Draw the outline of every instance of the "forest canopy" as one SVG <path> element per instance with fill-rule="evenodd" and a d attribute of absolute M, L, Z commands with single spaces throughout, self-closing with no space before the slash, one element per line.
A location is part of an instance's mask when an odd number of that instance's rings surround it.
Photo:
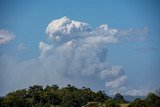
<path fill-rule="evenodd" d="M 139 98 L 135 99 L 135 101 L 129 103 L 127 100 L 125 100 L 123 96 L 119 93 L 116 94 L 113 98 L 109 96 L 104 92 L 106 91 L 99 91 L 95 92 L 93 91 L 89 88 L 84 87 L 80 88 L 78 88 L 72 85 L 69 84 L 65 87 L 59 88 L 59 86 L 57 85 L 48 86 L 48 84 L 44 89 L 43 86 L 37 85 L 31 86 L 27 89 L 22 89 L 11 92 L 2 97 L 0 97 L 0 107 L 83 107 L 121 107 L 121 104 L 127 104 L 128 107 L 159 107 L 160 105 L 160 97 L 157 95 L 153 93 L 149 93 L 145 100 L 144 98 L 143 100 Z"/>

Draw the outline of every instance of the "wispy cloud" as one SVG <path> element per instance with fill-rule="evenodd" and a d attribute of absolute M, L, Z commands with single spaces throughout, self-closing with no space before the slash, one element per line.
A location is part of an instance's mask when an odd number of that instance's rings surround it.
<path fill-rule="evenodd" d="M 129 41 L 127 42 L 132 42 L 136 41 L 141 42 L 146 40 L 147 39 L 148 31 L 149 33 L 148 27 L 144 27 L 144 28 L 137 29 L 133 28 L 127 29 L 122 29 L 118 30 L 117 36 L 119 37 L 120 41 L 121 41 L 124 42 L 122 41 L 126 42 Z"/>
<path fill-rule="evenodd" d="M 20 43 L 17 48 L 19 50 L 24 50 L 28 48 L 22 43 Z"/>
<path fill-rule="evenodd" d="M 125 85 L 128 80 L 127 76 L 121 76 L 112 81 L 106 82 L 105 86 L 107 86 L 105 87 L 113 90 L 116 90 L 120 88 Z"/>
<path fill-rule="evenodd" d="M 118 35 L 123 36 L 136 35 L 142 36 L 143 35 L 147 35 L 148 33 L 148 27 L 143 27 L 145 28 L 137 29 L 133 28 L 127 29 L 123 29 L 119 30 Z"/>
<path fill-rule="evenodd" d="M 125 95 L 138 96 L 142 96 L 146 95 L 150 92 L 153 92 L 153 90 L 147 89 L 133 89 L 129 90 L 126 90 L 125 93 L 123 92 Z"/>

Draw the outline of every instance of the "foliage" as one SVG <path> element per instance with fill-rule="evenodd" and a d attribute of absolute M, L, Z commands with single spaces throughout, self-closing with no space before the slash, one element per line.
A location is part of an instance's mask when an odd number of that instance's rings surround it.
<path fill-rule="evenodd" d="M 114 97 L 113 99 L 115 103 L 121 104 L 126 103 L 128 103 L 128 101 L 124 99 L 124 97 L 119 93 L 117 93 Z"/>
<path fill-rule="evenodd" d="M 149 93 L 146 99 L 142 100 L 139 98 L 135 99 L 135 101 L 130 104 L 129 107 L 160 107 L 160 97 L 153 93 Z"/>
<path fill-rule="evenodd" d="M 100 91 L 96 92 L 93 91 L 89 88 L 84 87 L 80 89 L 76 87 L 71 85 L 67 85 L 66 87 L 59 88 L 58 85 L 46 86 L 44 89 L 43 87 L 38 85 L 33 85 L 35 86 L 31 86 L 27 89 L 23 89 L 8 93 L 6 96 L 2 97 L 0 97 L 0 107 L 83 107 L 121 107 L 124 102 L 129 107 L 160 107 L 160 96 L 157 96 L 159 95 L 153 93 L 149 93 L 147 97 L 143 100 L 139 98 L 135 99 L 134 101 L 129 104 L 127 104 L 129 102 L 127 101 L 126 101 L 120 93 L 118 93 L 112 98 L 107 96 L 104 91 Z"/>
<path fill-rule="evenodd" d="M 153 93 L 149 93 L 146 99 L 145 100 L 146 103 L 148 107 L 160 107 L 160 97 Z"/>
<path fill-rule="evenodd" d="M 83 106 L 84 107 L 99 107 L 99 106 L 98 102 L 88 102 L 87 105 Z"/>
<path fill-rule="evenodd" d="M 160 88 L 155 91 L 156 95 L 160 96 Z"/>
<path fill-rule="evenodd" d="M 145 102 L 139 98 L 136 98 L 135 101 L 130 104 L 129 107 L 147 107 Z"/>
<path fill-rule="evenodd" d="M 9 93 L 5 96 L 0 98 L 0 107 L 43 107 L 58 106 L 58 105 L 61 107 L 80 107 L 87 104 L 89 102 L 93 101 L 102 102 L 102 103 L 109 99 L 109 97 L 102 91 L 95 92 L 88 88 L 82 87 L 84 88 L 78 89 L 77 87 L 70 85 L 65 86 L 67 87 L 60 88 L 56 85 L 49 86 L 47 85 L 44 89 L 43 87 L 38 85 L 33 85 L 35 86 L 31 86 L 27 89 L 18 90 L 14 92 Z"/>
<path fill-rule="evenodd" d="M 119 93 L 117 93 L 114 97 L 115 100 L 122 100 L 120 99 L 124 100 L 123 96 Z"/>
<path fill-rule="evenodd" d="M 113 99 L 111 99 L 105 102 L 105 107 L 120 107 L 118 102 Z"/>

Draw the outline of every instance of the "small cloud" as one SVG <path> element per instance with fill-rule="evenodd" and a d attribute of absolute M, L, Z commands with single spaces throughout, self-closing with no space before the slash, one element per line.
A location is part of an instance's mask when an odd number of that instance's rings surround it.
<path fill-rule="evenodd" d="M 124 76 L 124 75 L 112 81 L 106 82 L 105 87 L 106 85 L 106 88 L 112 89 L 116 89 L 120 88 L 125 85 L 128 80 L 127 76 Z"/>
<path fill-rule="evenodd" d="M 25 50 L 27 47 L 22 43 L 18 45 L 17 49 L 20 50 Z"/>
<path fill-rule="evenodd" d="M 103 70 L 100 72 L 100 77 L 101 79 L 105 79 L 111 77 L 112 75 L 112 79 L 114 77 L 115 78 L 119 77 L 125 74 L 125 73 L 124 69 L 120 66 L 113 66 L 109 69 Z"/>
<path fill-rule="evenodd" d="M 15 35 L 11 32 L 7 30 L 3 29 L 1 29 L 0 32 L 0 45 L 3 44 L 5 44 L 9 42 L 15 38 Z"/>
<path fill-rule="evenodd" d="M 121 36 L 125 36 L 138 35 L 147 35 L 148 33 L 148 27 L 143 27 L 145 28 L 137 29 L 131 28 L 127 29 L 123 29 L 118 31 L 118 35 Z"/>
<path fill-rule="evenodd" d="M 126 95 L 137 96 L 146 96 L 149 92 L 153 92 L 151 90 L 147 89 L 133 89 L 129 90 L 128 91 L 126 90 L 124 94 Z"/>

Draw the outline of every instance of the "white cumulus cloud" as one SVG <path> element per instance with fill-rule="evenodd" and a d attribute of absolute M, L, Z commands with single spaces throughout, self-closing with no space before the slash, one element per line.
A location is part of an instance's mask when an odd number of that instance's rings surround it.
<path fill-rule="evenodd" d="M 115 88 L 119 88 L 122 87 L 127 80 L 126 78 L 124 69 L 120 66 L 116 66 L 108 65 L 106 62 L 106 58 L 108 50 L 106 46 L 113 43 L 118 43 L 119 41 L 116 35 L 118 31 L 119 30 L 115 29 L 109 28 L 107 24 L 103 24 L 97 28 L 91 30 L 91 26 L 89 24 L 82 22 L 71 20 L 66 17 L 62 17 L 64 18 L 57 19 L 50 22 L 46 29 L 46 33 L 48 37 L 52 40 L 53 44 L 48 44 L 43 42 L 39 42 L 39 48 L 41 52 L 40 58 L 43 64 L 45 64 L 49 68 L 52 66 L 54 70 L 51 71 L 55 72 L 59 73 L 57 74 L 63 75 L 66 77 L 71 77 L 76 79 L 79 78 L 83 78 L 84 80 L 88 78 L 94 79 L 104 84 L 105 87 L 105 83 L 112 85 L 119 80 L 120 82 L 116 86 L 112 86 Z M 53 46 L 55 43 L 54 47 Z"/>
<path fill-rule="evenodd" d="M 90 31 L 91 29 L 89 25 L 89 24 L 82 22 L 71 20 L 66 17 L 62 17 L 61 19 L 53 20 L 53 21 L 49 23 L 48 27 L 46 28 L 46 32 L 50 38 L 58 40 L 66 36 L 73 36 L 73 35 L 75 36 L 76 34 Z"/>

